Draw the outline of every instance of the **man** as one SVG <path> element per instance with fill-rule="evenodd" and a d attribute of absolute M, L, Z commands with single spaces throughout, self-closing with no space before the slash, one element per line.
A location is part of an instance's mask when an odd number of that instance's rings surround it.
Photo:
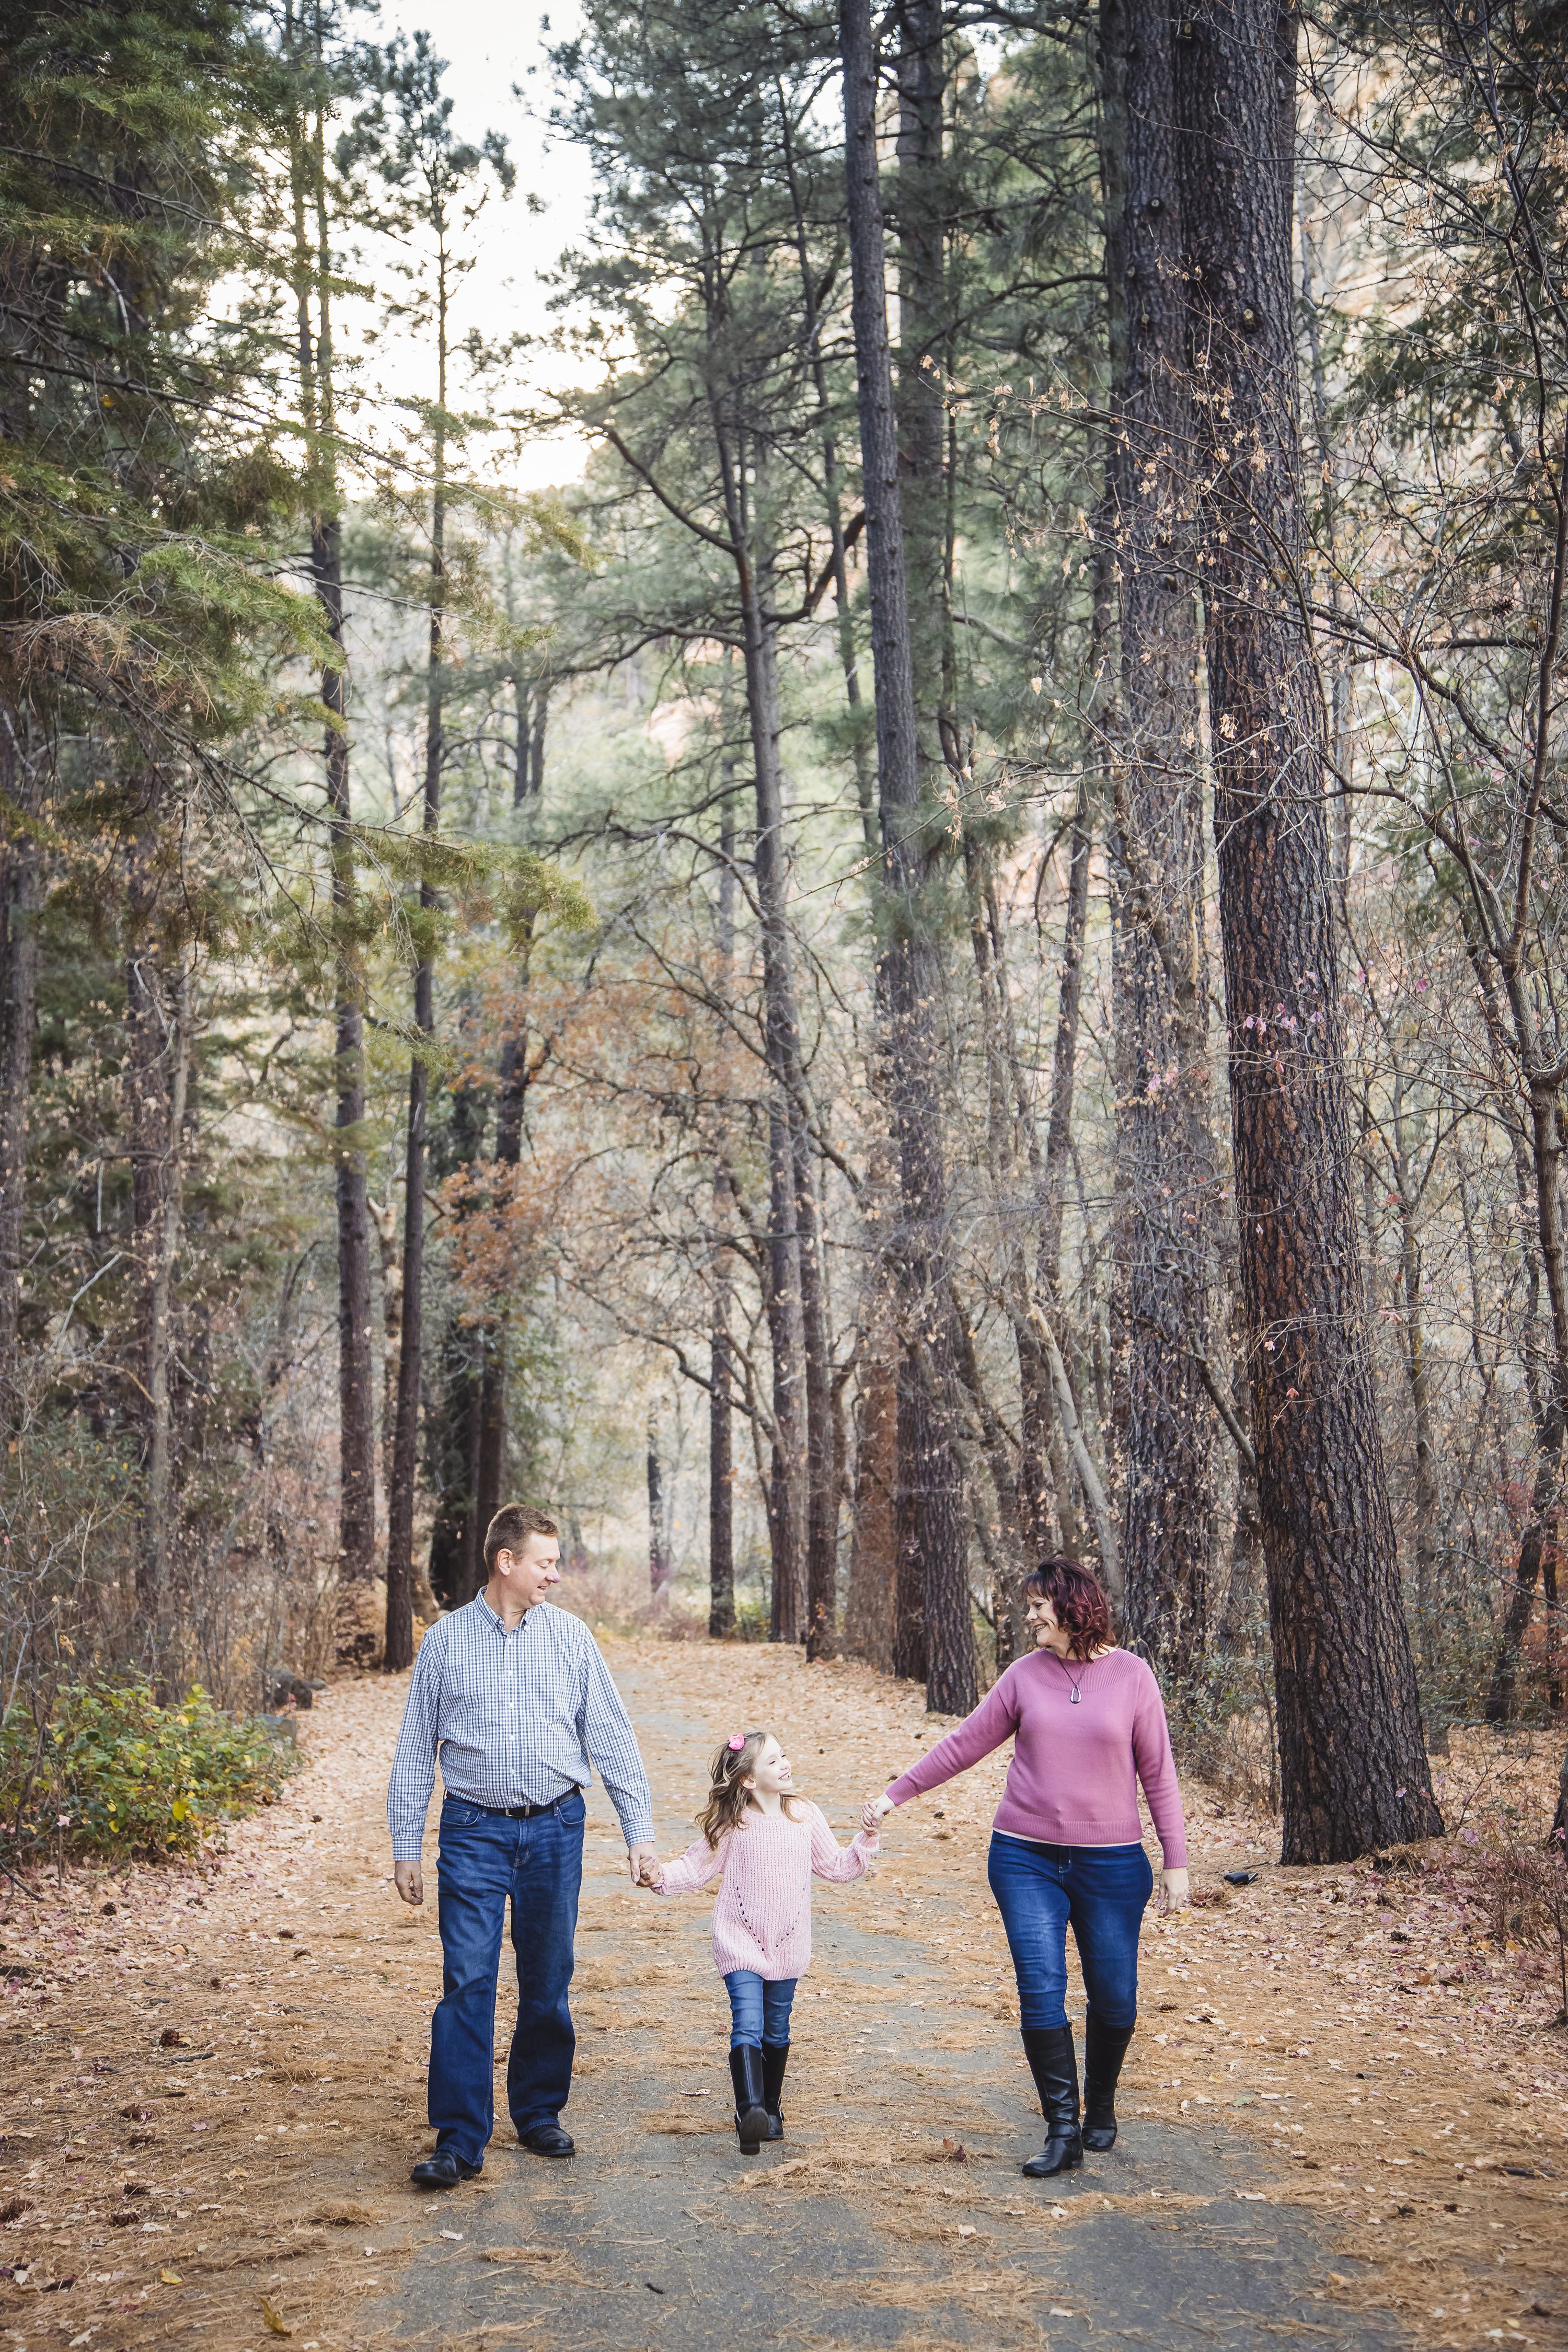
<path fill-rule="evenodd" d="M 438 1856 L 439 1927 L 444 1954 L 444 1993 L 432 2019 L 427 2118 L 438 2136 L 435 2153 L 411 2173 L 417 2187 L 447 2189 L 479 2174 L 493 2126 L 493 2038 L 500 1948 L 509 1895 L 520 2002 L 508 2067 L 508 2105 L 521 2146 L 542 2157 L 571 2158 L 575 2145 L 558 2119 L 569 2095 L 574 2036 L 568 2001 L 582 1864 L 585 1788 L 596 1765 L 625 1832 L 633 1885 L 656 1863 L 650 1793 L 634 1732 L 595 1639 L 584 1622 L 544 1599 L 559 1580 L 559 1529 L 550 1517 L 513 1504 L 498 1512 L 485 1535 L 486 1590 L 427 1631 L 420 1650 L 393 1761 L 387 1801 L 397 1892 L 409 1905 L 423 1903 L 421 1845 L 438 1754 L 445 1789 Z"/>

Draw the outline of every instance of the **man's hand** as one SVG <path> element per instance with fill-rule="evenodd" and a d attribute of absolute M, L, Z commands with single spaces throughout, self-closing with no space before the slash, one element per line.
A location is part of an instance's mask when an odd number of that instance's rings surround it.
<path fill-rule="evenodd" d="M 1160 1914 L 1169 1916 L 1188 1906 L 1190 1900 L 1190 1883 L 1187 1868 L 1165 1868 L 1162 1873 L 1163 1884 L 1158 1906 Z"/>
<path fill-rule="evenodd" d="M 662 1880 L 662 1870 L 656 1847 L 650 1843 L 641 1843 L 628 1848 L 627 1859 L 630 1877 L 634 1886 L 647 1885 L 657 1888 Z"/>
<path fill-rule="evenodd" d="M 883 1793 L 874 1793 L 866 1800 L 861 1817 L 861 1827 L 867 1832 L 875 1831 L 885 1815 L 894 1810 L 893 1801 Z"/>
<path fill-rule="evenodd" d="M 423 1877 L 421 1864 L 416 1861 L 399 1860 L 395 1863 L 395 1883 L 399 1896 L 408 1905 L 416 1906 L 422 1905 L 424 1898 Z"/>

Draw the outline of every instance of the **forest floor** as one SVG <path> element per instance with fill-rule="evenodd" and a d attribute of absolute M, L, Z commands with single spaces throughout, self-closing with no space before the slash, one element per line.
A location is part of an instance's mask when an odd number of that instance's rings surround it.
<path fill-rule="evenodd" d="M 874 1880 L 816 1892 L 816 1959 L 799 1993 L 784 2143 L 742 2161 L 728 2118 L 723 1997 L 707 1954 L 707 1904 L 634 1894 L 603 1791 L 592 1792 L 574 2000 L 580 2041 L 572 2166 L 531 2159 L 498 2133 L 481 2179 L 445 2199 L 411 2191 L 407 2168 L 426 2148 L 422 2063 L 440 1968 L 434 1905 L 409 1914 L 393 1895 L 382 1805 L 404 1679 L 340 1682 L 300 1725 L 306 1767 L 203 1868 L 49 1873 L 0 1912 L 9 2021 L 0 2033 L 0 2352 L 215 2347 L 253 2352 L 285 2336 L 302 2352 L 397 2347 L 686 2347 L 1059 2346 L 1099 2336 L 1151 2347 L 1568 2345 L 1568 2044 L 1539 1955 L 1486 1945 L 1445 1874 L 1274 1867 L 1271 1823 L 1187 1781 L 1196 1908 L 1145 1929 L 1142 2030 L 1128 2061 L 1118 2149 L 1058 2183 L 1026 2183 L 1016 2169 L 1040 2133 L 1016 2039 L 1015 1991 L 984 1865 L 1001 1759 L 892 1817 Z M 913 1690 L 847 1664 L 805 1668 L 797 1652 L 644 1639 L 605 1642 L 648 1757 L 664 1853 L 684 1845 L 711 1746 L 738 1722 L 773 1724 L 843 1838 L 862 1801 L 942 1730 Z M 1449 1823 L 1514 1791 L 1542 1820 L 1547 1776 L 1523 1742 L 1458 1733 L 1438 1775 Z"/>

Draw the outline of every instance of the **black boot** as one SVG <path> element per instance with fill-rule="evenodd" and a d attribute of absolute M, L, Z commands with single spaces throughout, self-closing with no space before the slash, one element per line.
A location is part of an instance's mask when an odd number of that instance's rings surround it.
<path fill-rule="evenodd" d="M 1084 2153 L 1079 2121 L 1079 2089 L 1071 2026 L 1022 2032 L 1026 2054 L 1039 2095 L 1047 2136 L 1041 2155 L 1021 2168 L 1027 2178 L 1042 2178 L 1081 2166 Z"/>
<path fill-rule="evenodd" d="M 782 2140 L 784 2131 L 781 2103 L 783 2084 L 788 2063 L 790 2045 L 763 2043 L 762 2053 L 763 2066 L 763 2105 L 769 2119 L 768 2139 Z"/>
<path fill-rule="evenodd" d="M 763 2140 L 770 2137 L 769 2118 L 763 2104 L 763 2054 L 758 2045 L 743 2044 L 731 2049 L 730 2059 L 735 2102 L 735 2121 L 742 2154 L 756 2155 Z"/>
<path fill-rule="evenodd" d="M 1117 2136 L 1114 2096 L 1123 2059 L 1135 2028 L 1113 2028 L 1101 2025 L 1091 2011 L 1087 2021 L 1083 2083 L 1084 2118 L 1081 2140 L 1086 2150 L 1101 2153 L 1114 2147 Z"/>

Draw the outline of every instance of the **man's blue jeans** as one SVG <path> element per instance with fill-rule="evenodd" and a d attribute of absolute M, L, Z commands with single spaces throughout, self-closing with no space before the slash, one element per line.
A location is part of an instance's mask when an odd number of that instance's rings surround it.
<path fill-rule="evenodd" d="M 731 2003 L 731 2049 L 744 2045 L 787 2045 L 790 2039 L 790 2017 L 797 1979 L 768 1980 L 751 1970 L 733 1970 L 723 1979 Z"/>
<path fill-rule="evenodd" d="M 443 1995 L 432 2020 L 427 2114 L 440 2147 L 450 2147 L 468 2163 L 480 2165 L 493 2128 L 494 2027 L 500 1951 L 509 1896 L 519 1990 L 518 2016 L 509 2058 L 507 2089 L 509 2110 L 519 2132 L 556 2119 L 569 2095 L 575 2039 L 568 2001 L 581 1876 L 585 1804 L 579 1790 L 532 1819 L 511 1819 L 447 1796 L 441 1811 L 438 1861 L 439 1925 L 444 1958 Z"/>
<path fill-rule="evenodd" d="M 1114 2030 L 1131 2029 L 1136 2021 L 1138 1947 L 1142 1916 L 1152 1890 L 1152 1870 L 1142 1846 L 1079 1847 L 1037 1843 L 994 1834 L 988 1855 L 988 1880 L 1003 1917 L 1018 1987 L 1022 2030 L 1045 2031 L 1066 2025 L 1066 1930 L 1071 1922 L 1090 2010 L 1100 2024 Z"/>

